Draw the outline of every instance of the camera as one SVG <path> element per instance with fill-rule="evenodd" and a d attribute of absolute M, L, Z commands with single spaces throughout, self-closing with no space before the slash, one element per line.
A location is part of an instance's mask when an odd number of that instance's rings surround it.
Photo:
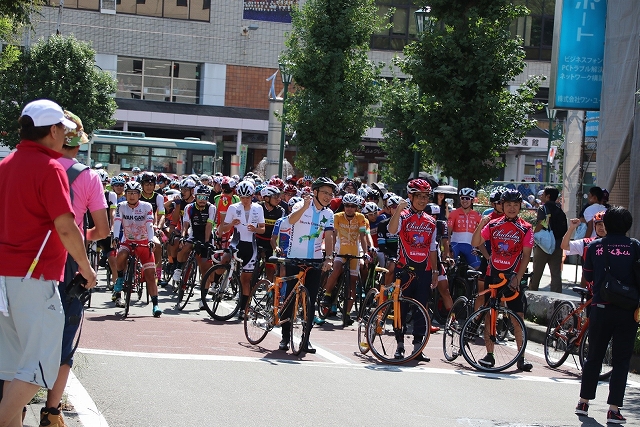
<path fill-rule="evenodd" d="M 88 282 L 82 275 L 78 273 L 67 285 L 65 289 L 65 293 L 69 299 L 77 298 L 81 301 L 83 305 L 87 300 L 89 296 L 89 290 L 84 287 Z"/>

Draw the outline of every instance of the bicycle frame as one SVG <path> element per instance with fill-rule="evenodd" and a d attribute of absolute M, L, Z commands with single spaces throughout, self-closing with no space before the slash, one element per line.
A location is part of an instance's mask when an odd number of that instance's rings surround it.
<path fill-rule="evenodd" d="M 273 325 L 278 326 L 292 320 L 290 319 L 280 319 L 281 315 L 286 307 L 292 302 L 292 298 L 298 298 L 298 290 L 300 286 L 304 286 L 304 282 L 308 270 L 313 267 L 305 266 L 295 275 L 282 277 L 276 277 L 274 281 L 268 289 L 268 291 L 273 292 L 274 297 L 273 312 Z M 283 282 L 285 282 L 296 279 L 296 282 L 288 296 L 281 304 L 280 302 L 280 290 Z M 303 313 L 305 320 L 307 317 L 307 312 L 306 311 L 308 307 L 305 304 Z"/>
<path fill-rule="evenodd" d="M 571 340 L 572 346 L 579 347 L 584 337 L 588 330 L 589 322 L 589 318 L 585 314 L 585 309 L 591 304 L 592 298 L 591 298 L 586 301 L 582 303 L 576 308 L 566 315 L 560 323 L 554 330 L 554 335 L 567 322 L 574 316 L 578 316 L 580 320 L 578 324 L 576 329 L 571 329 L 566 333 L 573 335 L 577 329 L 579 332 L 575 335 L 575 339 Z M 566 343 L 569 345 L 569 342 Z"/>
<path fill-rule="evenodd" d="M 516 290 L 513 296 L 509 297 L 501 297 L 498 302 L 498 289 L 506 284 L 509 280 L 503 273 L 499 273 L 500 283 L 494 284 L 490 284 L 487 289 L 477 294 L 476 297 L 479 297 L 488 293 L 489 293 L 490 297 L 488 305 L 491 308 L 490 313 L 490 318 L 489 333 L 490 339 L 494 342 L 496 341 L 497 333 L 497 318 L 498 314 L 497 309 L 501 303 L 513 300 L 519 297 L 520 293 Z"/>
<path fill-rule="evenodd" d="M 407 288 L 415 278 L 415 273 L 413 273 L 413 267 L 406 266 L 403 270 L 409 271 L 409 279 L 405 285 L 401 287 L 401 278 L 402 270 L 396 275 L 396 279 L 391 285 L 381 285 L 381 291 L 375 296 L 378 307 L 380 305 L 388 299 L 386 295 L 389 290 L 391 290 L 391 297 L 393 301 L 393 307 L 394 313 L 401 313 L 400 303 L 400 299 L 402 295 L 402 290 Z M 394 326 L 394 329 L 399 330 L 402 328 L 402 320 L 401 316 L 394 316 L 393 322 Z M 376 328 L 379 329 L 382 318 L 382 314 L 380 314 L 376 324 Z M 376 332 L 381 333 L 378 329 Z"/>

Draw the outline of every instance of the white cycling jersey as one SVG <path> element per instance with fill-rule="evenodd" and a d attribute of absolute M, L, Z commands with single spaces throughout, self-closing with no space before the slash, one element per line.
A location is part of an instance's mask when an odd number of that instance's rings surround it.
<path fill-rule="evenodd" d="M 152 241 L 154 236 L 153 225 L 154 219 L 152 205 L 147 202 L 139 201 L 136 206 L 130 207 L 126 201 L 118 203 L 116 210 L 113 227 L 113 236 L 119 236 L 121 228 L 123 229 L 123 240 L 131 242 L 141 242 L 146 243 Z"/>

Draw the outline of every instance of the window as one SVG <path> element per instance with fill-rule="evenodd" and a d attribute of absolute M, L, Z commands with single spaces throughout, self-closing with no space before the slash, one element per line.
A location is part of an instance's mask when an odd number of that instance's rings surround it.
<path fill-rule="evenodd" d="M 159 101 L 198 104 L 199 100 L 200 76 L 201 64 L 162 60 L 119 57 L 117 69 L 118 89 L 115 97 L 122 98 L 145 99 Z"/>
<path fill-rule="evenodd" d="M 402 51 L 405 45 L 416 37 L 416 28 L 414 12 L 419 8 L 410 0 L 377 0 L 376 3 L 378 7 L 378 15 L 382 20 L 393 8 L 394 12 L 387 20 L 391 25 L 390 29 L 385 29 L 371 36 L 371 49 Z"/>
<path fill-rule="evenodd" d="M 179 6 L 188 7 L 188 0 L 177 0 L 177 4 L 175 5 Z"/>
<path fill-rule="evenodd" d="M 512 35 L 521 37 L 526 54 L 526 59 L 531 60 L 540 60 L 549 61 L 551 58 L 551 52 L 553 40 L 553 32 L 555 8 L 555 0 L 517 0 L 513 3 L 526 6 L 530 12 L 529 16 L 519 18 L 512 23 L 511 28 Z"/>
<path fill-rule="evenodd" d="M 117 13 L 130 14 L 177 19 L 204 21 L 208 22 L 210 19 L 210 8 L 211 0 L 116 0 L 117 9 Z M 79 2 L 98 2 L 99 0 L 74 0 Z M 65 0 L 65 7 L 67 7 L 67 2 L 73 2 L 73 0 Z"/>

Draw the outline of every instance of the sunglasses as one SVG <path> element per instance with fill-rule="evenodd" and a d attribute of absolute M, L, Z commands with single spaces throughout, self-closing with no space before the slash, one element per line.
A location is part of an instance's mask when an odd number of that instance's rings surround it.
<path fill-rule="evenodd" d="M 354 204 L 345 204 L 344 207 L 347 208 L 355 208 L 358 206 Z"/>
<path fill-rule="evenodd" d="M 473 199 L 471 197 L 463 196 L 459 198 L 461 199 L 459 200 L 469 201 Z"/>
<path fill-rule="evenodd" d="M 209 197 L 206 195 L 198 195 L 197 194 L 196 199 L 201 200 L 208 200 Z"/>
<path fill-rule="evenodd" d="M 113 187 L 122 187 L 125 185 L 123 184 L 112 184 Z"/>

